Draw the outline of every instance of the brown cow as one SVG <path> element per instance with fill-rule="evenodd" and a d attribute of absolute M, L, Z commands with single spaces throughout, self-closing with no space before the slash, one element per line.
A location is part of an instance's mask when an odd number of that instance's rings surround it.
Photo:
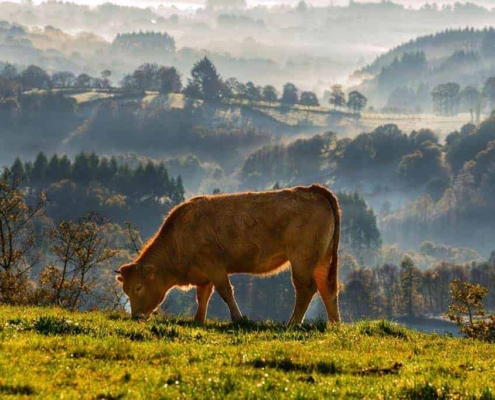
<path fill-rule="evenodd" d="M 296 294 L 295 306 L 289 325 L 300 324 L 317 289 L 325 303 L 329 322 L 340 322 L 338 303 L 338 252 L 340 228 L 340 212 L 337 198 L 325 187 L 316 185 L 265 192 L 249 192 L 245 193 L 195 197 L 177 206 L 171 211 L 158 232 L 145 246 L 135 261 L 120 268 L 117 276 L 130 300 L 133 318 L 148 319 L 151 314 L 164 300 L 168 291 L 175 286 L 196 286 L 198 308 L 194 319 L 201 322 L 205 320 L 209 300 L 214 287 L 228 306 L 233 321 L 240 318 L 241 314 L 235 300 L 229 278 L 229 274 L 242 273 L 265 275 L 276 273 L 291 265 L 292 279 Z"/>

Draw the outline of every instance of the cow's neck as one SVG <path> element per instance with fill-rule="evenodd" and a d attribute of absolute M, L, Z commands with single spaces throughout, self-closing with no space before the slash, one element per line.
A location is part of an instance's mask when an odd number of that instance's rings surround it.
<path fill-rule="evenodd" d="M 140 265 L 144 266 L 149 265 L 153 265 L 158 270 L 162 269 L 162 268 L 168 261 L 168 255 L 164 238 L 160 236 L 156 236 L 152 241 L 147 247 L 141 254 L 136 261 Z"/>

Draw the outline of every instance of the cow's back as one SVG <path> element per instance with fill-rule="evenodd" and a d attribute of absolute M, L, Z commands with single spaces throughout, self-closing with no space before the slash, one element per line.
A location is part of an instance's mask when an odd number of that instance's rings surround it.
<path fill-rule="evenodd" d="M 292 189 L 266 192 L 250 192 L 231 195 L 203 196 L 192 199 L 183 205 L 172 233 L 179 249 L 180 256 L 185 264 L 197 264 L 206 258 L 217 257 L 218 261 L 226 263 L 230 272 L 239 272 L 261 274 L 269 273 L 283 266 L 287 259 L 287 253 L 293 249 L 299 251 L 315 251 L 316 256 L 322 256 L 330 242 L 334 224 L 334 216 L 330 204 L 321 194 L 306 187 L 300 187 Z"/>

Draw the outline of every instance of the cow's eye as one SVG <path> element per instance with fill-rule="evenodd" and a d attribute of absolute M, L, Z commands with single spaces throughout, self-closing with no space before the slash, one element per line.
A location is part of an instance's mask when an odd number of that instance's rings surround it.
<path fill-rule="evenodd" d="M 138 295 L 142 290 L 143 285 L 142 287 L 142 285 L 137 285 L 135 289 L 135 291 Z"/>

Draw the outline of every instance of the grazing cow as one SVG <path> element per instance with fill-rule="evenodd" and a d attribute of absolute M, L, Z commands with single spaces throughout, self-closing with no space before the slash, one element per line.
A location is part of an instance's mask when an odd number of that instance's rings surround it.
<path fill-rule="evenodd" d="M 198 307 L 195 317 L 196 321 L 204 322 L 210 297 L 214 287 L 227 305 L 234 322 L 242 316 L 236 303 L 229 278 L 230 274 L 241 273 L 264 275 L 276 273 L 290 266 L 296 295 L 295 306 L 288 325 L 295 325 L 301 323 L 312 299 L 318 289 L 325 305 L 329 322 L 340 322 L 338 303 L 338 252 L 340 228 L 340 211 L 337 199 L 332 192 L 322 186 L 315 184 L 311 186 L 264 192 L 255 192 L 195 197 L 177 206 L 170 212 L 157 233 L 144 247 L 135 261 L 119 268 L 117 277 L 130 300 L 132 316 L 138 319 L 148 319 L 164 300 L 168 291 L 174 286 L 185 287 L 196 286 Z"/>

